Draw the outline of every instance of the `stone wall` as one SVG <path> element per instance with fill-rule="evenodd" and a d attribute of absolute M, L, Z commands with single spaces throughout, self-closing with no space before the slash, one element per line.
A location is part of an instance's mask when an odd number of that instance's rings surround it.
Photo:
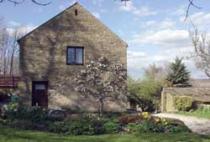
<path fill-rule="evenodd" d="M 161 95 L 161 112 L 176 112 L 177 111 L 174 104 L 174 95 L 169 93 L 165 93 L 164 90 Z"/>
<path fill-rule="evenodd" d="M 194 102 L 203 103 L 210 103 L 210 88 L 198 88 L 190 87 L 180 88 L 172 87 L 170 88 L 164 88 L 161 95 L 161 111 L 164 112 L 173 112 L 178 111 L 175 108 L 174 104 L 174 100 L 175 96 L 185 96 L 192 97 L 192 98 Z"/>
<path fill-rule="evenodd" d="M 111 63 L 122 63 L 127 69 L 127 44 L 123 42 L 120 38 L 113 33 L 97 19 L 81 6 L 80 4 L 76 3 L 65 11 L 59 14 L 24 37 L 19 41 L 20 47 L 20 63 L 21 73 L 24 80 L 25 86 L 23 86 L 26 94 L 30 94 L 25 98 L 30 105 L 31 97 L 31 81 L 49 80 L 49 107 L 62 107 L 76 110 L 87 111 L 97 111 L 97 104 L 96 99 L 90 96 L 88 97 L 84 97 L 77 92 L 75 92 L 73 86 L 72 87 L 74 75 L 85 67 L 81 65 L 66 65 L 66 54 L 67 46 L 84 46 L 84 59 L 85 64 L 89 63 L 91 60 L 95 60 L 102 56 L 107 58 Z M 108 111 L 124 111 L 127 106 L 127 101 L 110 99 L 105 104 L 105 109 Z M 77 10 L 77 16 L 75 13 Z"/>

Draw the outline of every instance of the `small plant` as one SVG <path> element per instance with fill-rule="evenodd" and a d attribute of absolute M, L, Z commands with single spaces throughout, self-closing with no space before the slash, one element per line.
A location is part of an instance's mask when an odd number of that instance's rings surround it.
<path fill-rule="evenodd" d="M 120 128 L 118 123 L 113 121 L 109 121 L 104 124 L 105 132 L 105 133 L 109 134 L 116 133 L 118 132 Z"/>
<path fill-rule="evenodd" d="M 179 111 L 187 111 L 191 109 L 193 102 L 192 98 L 187 96 L 175 96 L 174 98 L 175 108 Z"/>
<path fill-rule="evenodd" d="M 48 131 L 56 133 L 67 133 L 69 130 L 68 125 L 67 125 L 63 122 L 56 122 L 52 123 L 49 123 L 48 126 Z"/>
<path fill-rule="evenodd" d="M 150 116 L 151 115 L 147 112 L 142 112 L 142 114 L 141 114 L 144 119 L 148 119 Z"/>
<path fill-rule="evenodd" d="M 100 134 L 104 134 L 105 133 L 105 129 L 104 126 L 105 120 L 101 119 L 97 120 L 93 119 L 92 121 L 91 119 L 91 129 L 93 130 L 93 134 L 98 134 L 96 135 Z"/>

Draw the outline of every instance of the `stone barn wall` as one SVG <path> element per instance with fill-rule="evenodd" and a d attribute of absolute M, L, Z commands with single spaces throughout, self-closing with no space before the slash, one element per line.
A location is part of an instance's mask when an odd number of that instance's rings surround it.
<path fill-rule="evenodd" d="M 80 5 L 77 3 L 56 16 L 33 31 L 21 39 L 19 40 L 20 48 L 20 65 L 22 77 L 24 78 L 25 82 L 24 88 L 26 96 L 26 103 L 31 104 L 31 81 L 49 80 L 49 107 L 59 107 L 71 109 L 77 111 L 97 111 L 98 105 L 96 98 L 91 96 L 87 97 L 82 96 L 80 93 L 74 91 L 73 80 L 76 73 L 84 68 L 84 66 L 78 65 L 66 65 L 66 54 L 67 46 L 84 46 L 84 64 L 86 64 L 97 59 L 102 56 L 108 59 L 111 63 L 115 64 L 119 63 L 123 64 L 126 69 L 127 67 L 127 44 L 112 32 L 97 19 Z M 127 107 L 127 102 L 126 98 L 120 99 L 119 100 L 112 98 L 105 103 L 105 111 L 125 111 Z M 77 11 L 77 14 L 74 12 Z"/>

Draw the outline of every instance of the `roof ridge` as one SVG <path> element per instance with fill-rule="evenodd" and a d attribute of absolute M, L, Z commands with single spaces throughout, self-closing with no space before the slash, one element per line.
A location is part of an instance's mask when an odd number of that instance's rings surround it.
<path fill-rule="evenodd" d="M 26 34 L 17 40 L 17 42 L 19 42 L 24 38 L 29 35 L 37 29 L 42 26 L 48 23 L 55 18 L 59 16 L 69 9 L 77 5 L 82 6 L 78 1 L 74 3 L 62 11 L 58 13 L 54 16 L 51 18 L 50 18 L 45 22 L 44 22 L 35 28 L 31 31 Z"/>

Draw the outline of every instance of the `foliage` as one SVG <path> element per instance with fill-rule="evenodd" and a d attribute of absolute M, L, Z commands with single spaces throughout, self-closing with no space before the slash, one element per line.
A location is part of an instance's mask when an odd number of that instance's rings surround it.
<path fill-rule="evenodd" d="M 161 84 L 158 84 L 160 83 L 153 80 L 147 79 L 146 79 L 142 81 L 141 84 L 141 89 L 138 91 L 140 91 L 139 94 L 141 94 L 141 97 L 147 100 L 151 100 L 160 96 L 157 96 L 160 94 L 161 90 Z"/>
<path fill-rule="evenodd" d="M 178 58 L 176 58 L 174 63 L 173 61 L 170 65 L 170 71 L 167 77 L 167 81 L 172 82 L 170 83 L 174 86 L 188 86 L 189 84 L 190 74 L 189 70 L 188 72 L 184 63 L 182 63 L 182 59 Z"/>
<path fill-rule="evenodd" d="M 22 120 L 29 120 L 33 122 L 42 122 L 48 119 L 51 119 L 49 118 L 48 117 L 48 111 L 42 108 L 38 107 L 23 107 L 18 105 L 18 103 L 9 103 L 9 104 L 5 106 L 4 111 L 5 114 L 4 114 L 7 119 L 13 120 L 17 119 Z"/>
<path fill-rule="evenodd" d="M 108 119 L 104 117 L 98 118 L 94 116 L 86 115 L 82 115 L 76 118 L 70 118 L 63 120 L 52 119 L 49 115 L 48 111 L 44 109 L 37 107 L 32 108 L 18 107 L 11 105 L 10 109 L 7 110 L 5 114 L 5 120 L 0 121 L 2 123 L 1 124 L 9 126 L 13 128 L 25 129 L 34 130 L 48 131 L 56 133 L 74 135 L 95 135 L 109 133 L 116 133 L 120 129 L 120 125 L 116 119 Z"/>
<path fill-rule="evenodd" d="M 149 112 L 144 112 L 137 115 L 127 115 L 119 117 L 115 116 L 111 117 L 97 117 L 93 115 L 81 115 L 76 118 L 71 118 L 65 119 L 61 121 L 52 119 L 50 119 L 48 113 L 45 109 L 37 108 L 31 108 L 31 109 L 18 107 L 18 109 L 14 111 L 13 106 L 11 110 L 6 116 L 7 119 L 0 121 L 0 124 L 14 128 L 30 130 L 39 130 L 68 135 L 89 135 L 110 134 L 117 133 L 123 131 L 123 127 L 126 127 L 132 130 L 129 131 L 142 132 L 168 132 L 181 130 L 179 127 L 178 123 L 172 123 L 167 120 L 158 119 L 151 116 Z M 134 123 L 137 126 L 133 126 Z"/>
<path fill-rule="evenodd" d="M 191 109 L 193 102 L 192 98 L 187 96 L 175 96 L 174 98 L 175 108 L 180 111 L 187 111 Z"/>
<path fill-rule="evenodd" d="M 3 124 L 12 128 L 22 129 L 27 130 L 34 130 L 35 127 L 31 121 L 25 120 L 6 120 L 6 123 Z"/>
<path fill-rule="evenodd" d="M 27 142 L 31 141 L 36 142 L 58 142 L 56 141 L 63 142 L 108 142 L 106 141 L 115 142 L 170 142 L 209 142 L 210 138 L 207 136 L 200 136 L 193 133 L 184 132 L 176 133 L 148 133 L 128 134 L 117 134 L 90 136 L 78 136 L 64 135 L 56 134 L 45 132 L 29 131 L 28 129 L 27 131 L 18 129 L 13 129 L 6 127 L 0 126 L 0 142 Z"/>
<path fill-rule="evenodd" d="M 109 121 L 104 124 L 105 132 L 106 134 L 110 134 L 119 132 L 120 128 L 119 123 L 118 123 L 114 121 Z"/>
<path fill-rule="evenodd" d="M 210 119 L 210 110 L 208 109 L 203 108 L 199 108 L 197 109 L 196 109 L 192 111 L 187 111 L 189 112 L 185 111 L 180 111 L 176 113 L 189 116 L 199 117 L 197 118 L 203 118 Z"/>
<path fill-rule="evenodd" d="M 142 114 L 144 116 L 140 118 L 142 120 L 134 123 L 129 123 L 127 126 L 130 132 L 145 133 L 151 132 L 156 133 L 169 133 L 174 132 L 172 133 L 179 132 L 189 132 L 189 130 L 183 123 L 175 121 L 176 120 L 171 120 L 163 119 L 146 115 Z"/>
<path fill-rule="evenodd" d="M 119 131 L 120 126 L 118 122 L 114 121 L 111 118 L 110 120 L 102 118 L 98 119 L 97 119 L 93 117 L 81 117 L 81 118 L 66 120 L 66 121 L 50 123 L 49 127 L 49 131 L 52 132 L 65 134 L 74 135 L 91 135 L 108 134 L 115 133 Z"/>
<path fill-rule="evenodd" d="M 166 119 L 162 118 L 154 117 L 149 113 L 147 112 L 143 112 L 136 115 L 129 115 L 123 116 L 119 118 L 119 121 L 122 126 L 126 127 L 129 132 L 140 133 L 151 133 L 151 132 L 155 133 L 159 133 L 184 132 L 189 132 L 189 130 L 181 121 L 175 120 Z"/>
<path fill-rule="evenodd" d="M 164 127 L 163 125 L 155 124 L 149 121 L 145 121 L 147 120 L 143 121 L 140 123 L 136 124 L 132 124 L 132 123 L 128 125 L 128 127 L 132 133 L 133 132 L 143 133 L 150 132 L 164 132 Z"/>
<path fill-rule="evenodd" d="M 160 96 L 162 88 L 162 86 L 160 82 L 150 79 L 147 78 L 141 81 L 137 81 L 130 79 L 128 81 L 128 87 L 129 97 L 136 100 L 137 103 L 138 101 L 138 105 L 141 107 L 142 111 L 149 111 L 151 112 L 158 108 L 160 100 Z"/>
<path fill-rule="evenodd" d="M 69 130 L 68 134 L 75 135 L 89 135 L 93 134 L 93 130 L 89 123 L 84 122 L 86 123 L 80 122 L 74 121 L 76 122 L 72 122 L 74 123 L 69 125 Z"/>
<path fill-rule="evenodd" d="M 49 123 L 48 128 L 49 131 L 51 132 L 58 133 L 62 133 L 60 134 L 68 132 L 68 125 L 67 127 L 66 123 L 58 121 L 59 122 Z"/>
<path fill-rule="evenodd" d="M 92 96 L 96 98 L 99 104 L 98 106 L 99 114 L 102 115 L 104 110 L 104 102 L 106 98 L 113 97 L 120 99 L 119 98 L 126 95 L 127 93 L 126 78 L 127 80 L 127 72 L 123 65 L 121 64 L 111 64 L 105 57 L 101 57 L 95 61 L 92 61 L 84 67 L 86 68 L 82 70 L 75 76 L 74 82 L 75 80 L 75 91 L 77 91 L 81 93 L 86 96 Z"/>

